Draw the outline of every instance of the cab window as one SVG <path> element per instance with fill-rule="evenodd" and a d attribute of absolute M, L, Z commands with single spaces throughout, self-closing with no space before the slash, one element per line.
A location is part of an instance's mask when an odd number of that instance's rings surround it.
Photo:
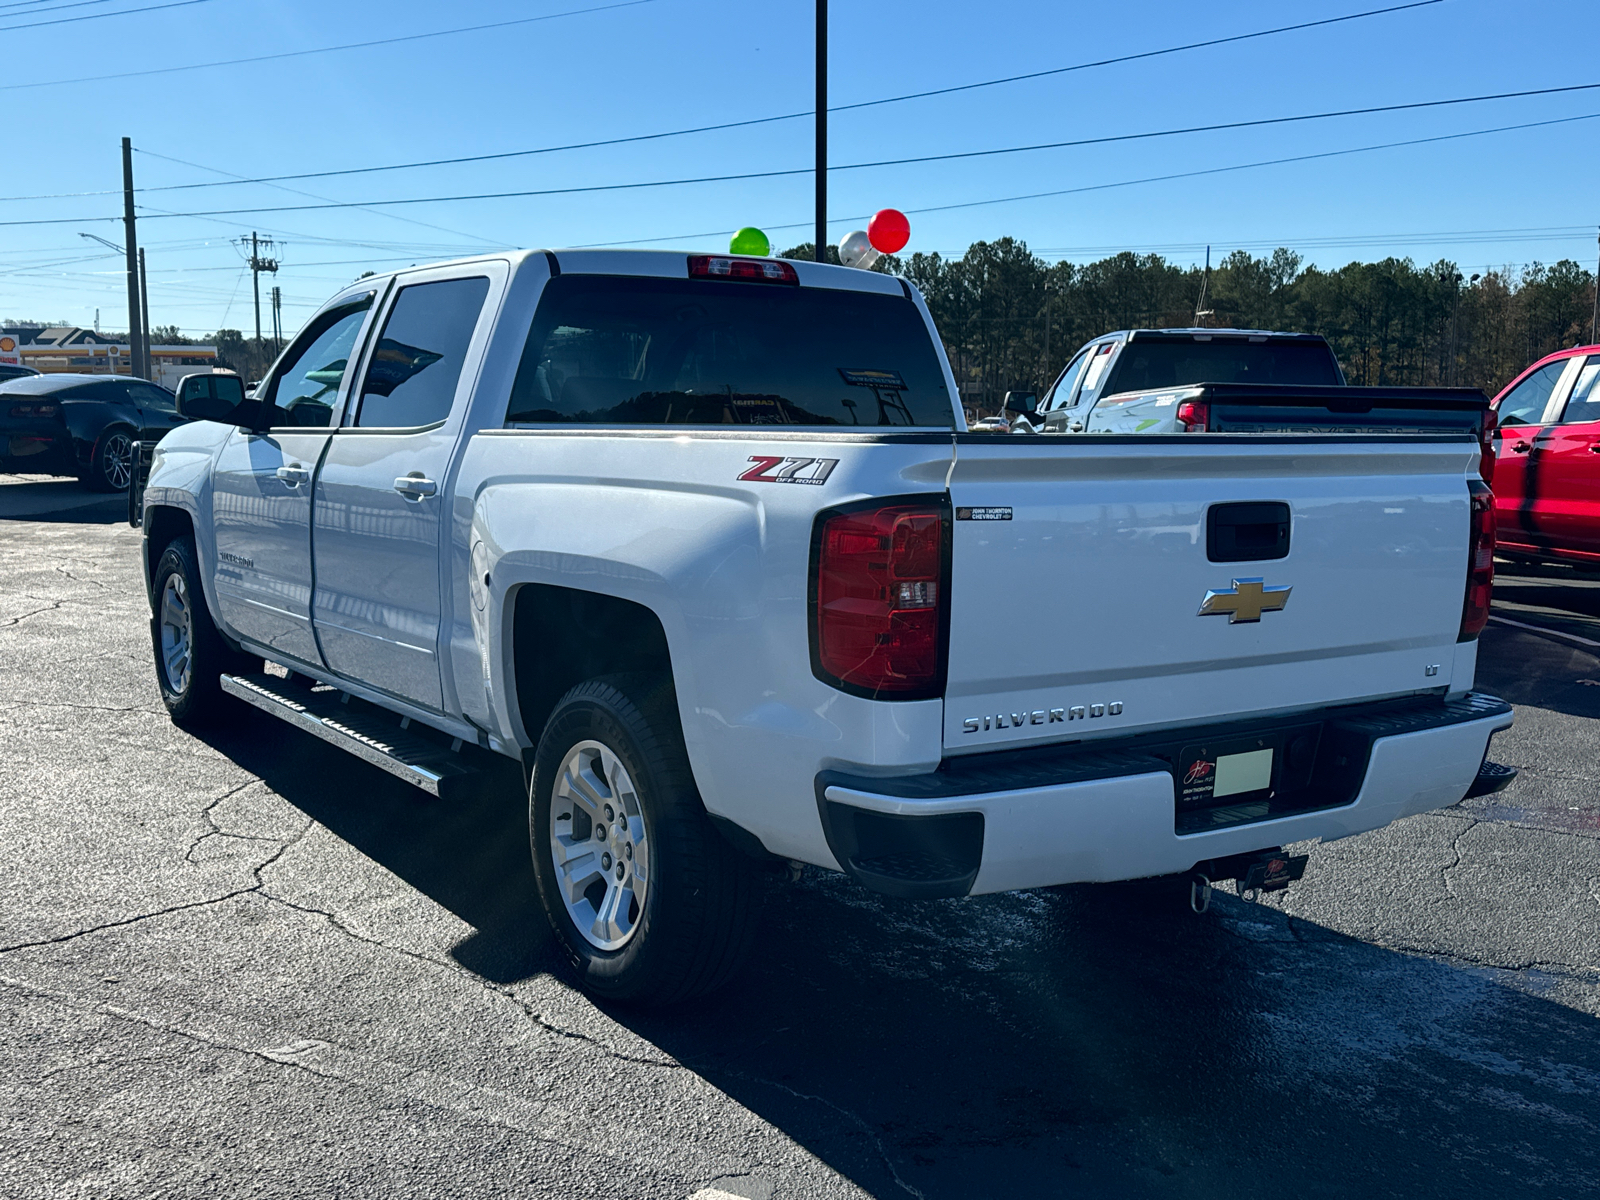
<path fill-rule="evenodd" d="M 1078 380 L 1089 358 L 1089 352 L 1085 350 L 1080 352 L 1066 367 L 1041 406 L 1041 411 L 1049 411 L 1071 405 Z"/>
<path fill-rule="evenodd" d="M 1561 359 L 1547 364 L 1527 377 L 1505 396 L 1497 408 L 1499 426 L 1543 424 L 1543 416 L 1551 396 L 1567 366 L 1567 359 Z"/>
<path fill-rule="evenodd" d="M 361 328 L 373 300 L 372 293 L 353 303 L 335 308 L 316 319 L 291 348 L 261 398 L 269 426 L 327 426 Z"/>

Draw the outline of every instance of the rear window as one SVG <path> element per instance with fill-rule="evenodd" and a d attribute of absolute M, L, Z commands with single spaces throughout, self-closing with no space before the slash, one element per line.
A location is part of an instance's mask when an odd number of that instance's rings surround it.
<path fill-rule="evenodd" d="M 1324 343 L 1289 341 L 1252 342 L 1237 340 L 1189 341 L 1135 341 L 1128 343 L 1106 388 L 1106 394 L 1144 391 L 1203 383 L 1302 385 L 1337 385 L 1341 383 L 1331 351 Z"/>
<path fill-rule="evenodd" d="M 550 281 L 540 299 L 513 388 L 506 423 L 563 423 L 603 425 L 953 426 L 953 409 L 936 352 L 918 310 L 905 297 L 767 284 L 566 274 Z"/>

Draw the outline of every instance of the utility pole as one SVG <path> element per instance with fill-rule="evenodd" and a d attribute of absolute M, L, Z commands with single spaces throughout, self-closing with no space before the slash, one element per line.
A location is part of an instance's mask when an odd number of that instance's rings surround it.
<path fill-rule="evenodd" d="M 271 238 L 259 238 L 257 233 L 252 232 L 249 239 L 251 252 L 248 263 L 253 275 L 255 328 L 255 339 L 259 347 L 262 337 L 262 331 L 260 307 L 259 274 L 263 271 L 276 274 L 279 264 L 277 259 L 261 257 L 260 251 L 263 246 L 269 250 L 274 246 Z M 240 238 L 242 244 L 246 239 Z"/>
<path fill-rule="evenodd" d="M 1600 258 L 1597 258 L 1597 269 L 1595 279 L 1595 293 L 1591 332 L 1591 344 L 1600 344 Z"/>
<path fill-rule="evenodd" d="M 139 378 L 147 377 L 147 373 L 140 371 L 144 361 L 144 335 L 140 300 L 139 265 L 136 238 L 131 140 L 125 136 L 121 141 L 124 190 L 125 243 L 131 373 Z"/>
<path fill-rule="evenodd" d="M 143 377 L 149 379 L 153 376 L 150 344 L 150 329 L 145 251 L 141 246 L 138 251 L 140 294 L 141 325 L 144 335 Z"/>
<path fill-rule="evenodd" d="M 1196 327 L 1200 327 L 1200 317 L 1211 315 L 1212 311 L 1204 308 L 1209 280 L 1211 248 L 1208 244 L 1206 251 L 1206 259 L 1201 291 L 1197 301 L 1193 320 Z"/>
<path fill-rule="evenodd" d="M 281 289 L 276 285 L 271 288 L 271 305 L 274 345 L 274 354 L 281 353 L 282 330 L 281 315 Z"/>
<path fill-rule="evenodd" d="M 827 25 L 828 7 L 827 0 L 816 0 L 816 44 L 815 53 L 816 87 L 815 131 L 816 149 L 815 178 L 815 262 L 826 262 L 827 228 L 826 216 L 827 198 Z"/>

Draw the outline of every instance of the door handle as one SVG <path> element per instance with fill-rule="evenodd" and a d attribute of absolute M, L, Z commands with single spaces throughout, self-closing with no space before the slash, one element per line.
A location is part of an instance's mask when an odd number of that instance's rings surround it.
<path fill-rule="evenodd" d="M 1511 448 L 1514 453 L 1527 454 L 1531 449 L 1531 443 L 1527 441 L 1520 441 L 1513 444 Z"/>
<path fill-rule="evenodd" d="M 1588 445 L 1588 450 L 1592 453 L 1600 454 L 1600 442 L 1595 442 Z"/>
<path fill-rule="evenodd" d="M 393 489 L 409 500 L 417 501 L 424 497 L 434 495 L 438 489 L 436 483 L 422 476 L 419 471 L 395 479 Z"/>
<path fill-rule="evenodd" d="M 289 487 L 295 487 L 308 481 L 311 475 L 307 468 L 299 464 L 291 464 L 278 467 L 275 473 L 277 478 L 281 480 Z"/>

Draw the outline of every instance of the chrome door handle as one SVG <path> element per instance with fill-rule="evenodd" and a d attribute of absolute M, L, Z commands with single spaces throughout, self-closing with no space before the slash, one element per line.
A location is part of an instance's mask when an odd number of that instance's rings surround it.
<path fill-rule="evenodd" d="M 1529 453 L 1532 445 L 1526 441 L 1520 441 L 1513 444 L 1511 448 L 1514 453 L 1525 454 Z"/>
<path fill-rule="evenodd" d="M 424 477 L 419 472 L 394 479 L 393 489 L 409 500 L 419 500 L 424 497 L 434 495 L 438 489 L 435 482 Z"/>
<path fill-rule="evenodd" d="M 289 487 L 295 487 L 308 481 L 310 477 L 310 471 L 300 463 L 277 467 L 275 474 L 277 478 L 281 480 Z"/>

